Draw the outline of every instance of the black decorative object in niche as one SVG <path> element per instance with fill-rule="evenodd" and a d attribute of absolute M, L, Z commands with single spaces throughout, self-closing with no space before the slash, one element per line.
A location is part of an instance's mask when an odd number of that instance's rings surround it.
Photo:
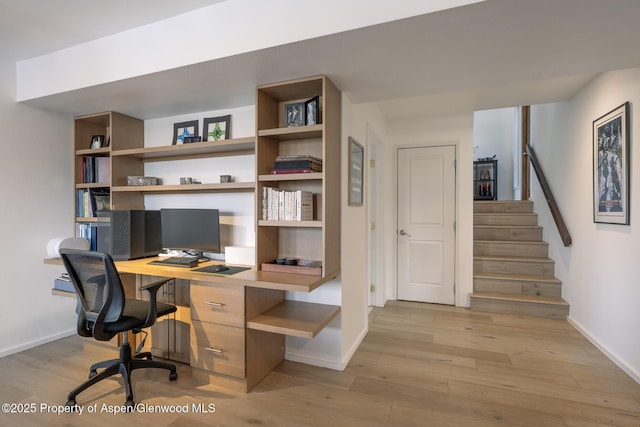
<path fill-rule="evenodd" d="M 480 160 L 474 161 L 474 200 L 497 200 L 497 186 L 498 182 L 497 171 L 497 164 L 498 160 L 494 159 L 484 159 Z"/>

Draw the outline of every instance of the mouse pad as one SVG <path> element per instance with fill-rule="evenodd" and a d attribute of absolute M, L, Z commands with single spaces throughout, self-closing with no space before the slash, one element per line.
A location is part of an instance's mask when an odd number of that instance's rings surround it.
<path fill-rule="evenodd" d="M 209 266 L 205 267 L 197 268 L 190 270 L 193 272 L 209 273 L 223 275 L 229 275 L 237 273 L 251 268 L 247 267 L 241 267 L 227 266 L 228 270 L 220 272 L 216 272 L 215 269 L 216 266 Z"/>

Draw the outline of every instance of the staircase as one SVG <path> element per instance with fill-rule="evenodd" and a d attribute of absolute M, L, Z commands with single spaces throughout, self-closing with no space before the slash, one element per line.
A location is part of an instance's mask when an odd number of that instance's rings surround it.
<path fill-rule="evenodd" d="M 558 319 L 566 319 L 569 311 L 569 304 L 561 298 L 561 281 L 555 277 L 555 262 L 548 257 L 548 244 L 542 240 L 542 227 L 538 226 L 537 214 L 533 213 L 533 201 L 475 201 L 474 206 L 474 279 L 473 292 L 470 296 L 472 310 L 531 316 Z"/>

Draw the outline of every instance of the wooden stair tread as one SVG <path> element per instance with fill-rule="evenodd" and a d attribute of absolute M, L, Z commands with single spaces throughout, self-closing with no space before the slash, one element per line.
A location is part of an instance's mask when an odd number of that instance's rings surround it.
<path fill-rule="evenodd" d="M 565 300 L 560 297 L 518 294 L 493 293 L 483 292 L 474 292 L 470 294 L 470 298 L 479 298 L 497 300 L 520 302 L 527 303 L 546 304 L 562 306 L 570 306 Z"/>
<path fill-rule="evenodd" d="M 527 262 L 550 263 L 554 263 L 555 261 L 547 257 L 521 257 L 511 256 L 489 255 L 481 255 L 475 256 L 474 254 L 474 260 L 497 261 L 512 261 Z"/>
<path fill-rule="evenodd" d="M 526 244 L 527 245 L 548 245 L 548 242 L 539 240 L 530 240 L 526 241 L 516 240 L 474 240 L 474 243 L 490 243 L 518 245 Z"/>
<path fill-rule="evenodd" d="M 542 227 L 538 225 L 501 225 L 479 224 L 474 224 L 474 228 L 500 229 L 506 228 L 521 229 L 541 229 Z"/>
<path fill-rule="evenodd" d="M 561 281 L 554 276 L 533 275 L 511 274 L 489 273 L 474 273 L 473 277 L 481 279 L 508 280 L 530 281 L 535 282 L 543 282 L 561 284 Z"/>

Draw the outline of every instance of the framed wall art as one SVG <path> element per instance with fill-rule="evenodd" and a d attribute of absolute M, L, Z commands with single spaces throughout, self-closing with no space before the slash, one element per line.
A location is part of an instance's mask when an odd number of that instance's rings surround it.
<path fill-rule="evenodd" d="M 629 102 L 626 102 L 608 113 L 593 121 L 593 200 L 594 222 L 629 225 L 629 171 L 629 151 L 630 143 Z"/>
<path fill-rule="evenodd" d="M 230 139 L 231 127 L 231 115 L 227 115 L 225 116 L 209 118 L 204 118 L 203 127 L 203 141 L 216 141 L 221 140 Z"/>
<path fill-rule="evenodd" d="M 349 188 L 348 193 L 348 204 L 352 206 L 361 206 L 363 203 L 363 192 L 364 170 L 364 149 L 362 145 L 357 142 L 354 138 L 350 137 L 348 139 L 349 160 L 348 167 L 348 184 Z"/>
<path fill-rule="evenodd" d="M 194 120 L 192 121 L 182 122 L 174 124 L 174 128 L 172 145 L 183 144 L 185 143 L 185 138 L 192 138 L 198 136 L 199 132 L 199 120 Z M 190 139 L 186 140 L 190 142 Z"/>

